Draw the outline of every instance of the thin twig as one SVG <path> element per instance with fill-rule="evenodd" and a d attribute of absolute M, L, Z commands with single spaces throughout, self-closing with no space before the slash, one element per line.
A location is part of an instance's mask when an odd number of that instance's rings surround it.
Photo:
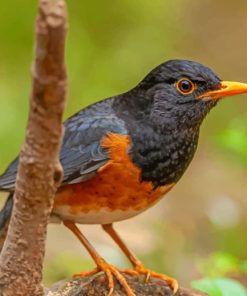
<path fill-rule="evenodd" d="M 66 6 L 64 0 L 39 0 L 39 11 L 36 23 L 36 37 L 35 60 L 32 71 L 33 82 L 30 103 L 30 109 L 25 141 L 21 151 L 16 186 L 13 211 L 6 240 L 0 258 L 0 295 L 8 296 L 19 295 L 43 295 L 43 288 L 41 284 L 47 225 L 52 206 L 55 193 L 62 179 L 62 169 L 58 158 L 63 131 L 62 122 L 62 116 L 64 109 L 67 83 L 64 62 L 64 51 L 67 22 Z"/>

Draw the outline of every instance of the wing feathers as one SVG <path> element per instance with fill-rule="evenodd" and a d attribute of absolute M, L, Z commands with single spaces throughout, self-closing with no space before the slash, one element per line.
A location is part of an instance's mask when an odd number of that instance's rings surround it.
<path fill-rule="evenodd" d="M 102 148 L 101 143 L 102 138 L 109 132 L 123 134 L 127 134 L 124 122 L 115 115 L 112 105 L 113 99 L 107 99 L 82 110 L 64 122 L 65 132 L 62 148 L 60 154 L 60 160 L 64 170 L 64 177 L 63 184 L 70 184 L 85 181 L 94 176 L 100 168 L 106 164 L 109 160 L 109 156 L 107 153 L 106 149 Z M 16 173 L 17 175 L 18 157 L 11 164 L 0 178 L 0 190 L 13 191 L 15 187 Z"/>

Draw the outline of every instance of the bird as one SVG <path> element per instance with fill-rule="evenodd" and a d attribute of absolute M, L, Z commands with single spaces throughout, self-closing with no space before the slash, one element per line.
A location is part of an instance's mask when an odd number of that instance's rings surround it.
<path fill-rule="evenodd" d="M 197 148 L 201 124 L 208 113 L 224 97 L 240 94 L 247 92 L 247 84 L 222 80 L 209 68 L 197 62 L 186 60 L 174 59 L 163 63 L 155 68 L 140 82 L 132 89 L 122 94 L 105 99 L 88 106 L 67 119 L 64 123 L 65 132 L 60 153 L 60 159 L 64 172 L 63 180 L 55 195 L 51 219 L 57 219 L 73 232 L 90 254 L 96 265 L 93 270 L 81 272 L 78 276 L 87 276 L 102 272 L 106 274 L 108 282 L 108 295 L 112 295 L 114 288 L 114 278 L 120 283 L 128 296 L 134 296 L 135 293 L 126 280 L 125 275 L 129 274 L 143 276 L 147 279 L 152 278 L 158 278 L 166 281 L 175 294 L 178 288 L 178 281 L 166 275 L 158 273 L 147 268 L 127 246 L 113 227 L 113 223 L 131 218 L 141 213 L 154 205 L 165 195 L 170 191 L 181 178 L 191 162 Z M 75 224 L 100 224 L 120 248 L 132 264 L 133 268 L 122 270 L 107 262 L 95 249 Z M 0 235 L 10 217 L 12 209 L 19 158 L 17 157 L 0 177 L 0 191 L 4 191 L 9 193 L 8 199 L 0 213 Z"/>

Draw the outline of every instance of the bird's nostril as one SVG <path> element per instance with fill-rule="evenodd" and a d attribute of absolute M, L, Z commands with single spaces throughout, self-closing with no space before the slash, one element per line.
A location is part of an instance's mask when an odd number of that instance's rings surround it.
<path fill-rule="evenodd" d="M 227 86 L 222 84 L 220 84 L 218 88 L 219 89 L 223 89 L 227 88 Z"/>

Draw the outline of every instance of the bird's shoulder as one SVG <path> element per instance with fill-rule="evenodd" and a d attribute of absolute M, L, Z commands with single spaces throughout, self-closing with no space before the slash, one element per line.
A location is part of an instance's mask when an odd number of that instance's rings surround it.
<path fill-rule="evenodd" d="M 107 131 L 122 134 L 126 134 L 127 132 L 124 121 L 116 114 L 112 106 L 115 98 L 109 98 L 91 105 L 81 110 L 69 118 L 64 122 L 65 132 L 63 140 L 63 147 L 78 148 L 78 145 L 87 145 L 93 142 L 99 140 Z"/>
<path fill-rule="evenodd" d="M 60 157 L 61 162 L 64 169 L 64 179 L 63 183 L 67 184 L 70 183 L 76 183 L 87 180 L 97 173 L 98 169 L 109 161 L 109 154 L 107 148 L 102 146 L 103 139 L 107 137 L 108 134 L 124 135 L 128 134 L 125 123 L 114 111 L 112 105 L 115 98 L 110 98 L 92 105 L 80 111 L 65 121 L 64 125 L 65 127 L 65 132 Z"/>

